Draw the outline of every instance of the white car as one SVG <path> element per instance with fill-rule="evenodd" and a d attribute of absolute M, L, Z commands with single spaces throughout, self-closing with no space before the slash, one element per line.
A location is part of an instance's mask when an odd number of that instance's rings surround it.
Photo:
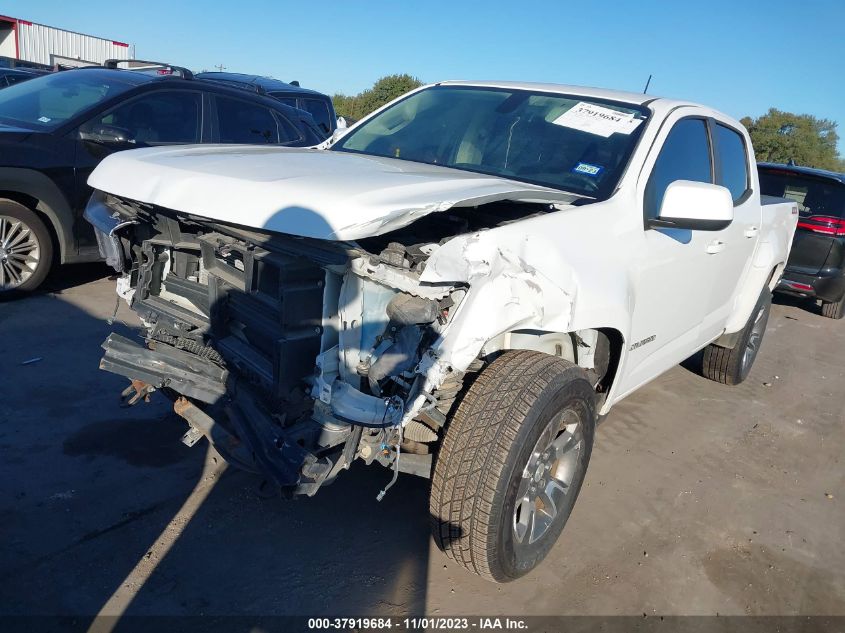
<path fill-rule="evenodd" d="M 125 151 L 105 159 L 88 180 L 96 190 L 85 215 L 96 227 L 103 254 L 122 275 L 117 287 L 146 327 L 146 347 L 112 333 L 100 367 L 133 380 L 125 395 L 135 402 L 156 389 L 171 397 L 190 427 L 183 441 L 191 446 L 204 435 L 231 464 L 258 472 L 290 494 L 313 494 L 357 459 L 379 463 L 395 471 L 380 497 L 402 471 L 430 478 L 434 540 L 448 555 L 476 574 L 501 583 L 524 575 L 543 559 L 563 529 L 584 480 L 598 418 L 624 397 L 703 348 L 703 375 L 730 385 L 745 380 L 761 344 L 774 288 L 786 261 L 798 217 L 795 203 L 761 199 L 750 138 L 739 122 L 705 106 L 636 94 L 570 86 L 516 83 L 445 82 L 420 88 L 387 105 L 317 149 L 241 146 L 185 146 Z"/>

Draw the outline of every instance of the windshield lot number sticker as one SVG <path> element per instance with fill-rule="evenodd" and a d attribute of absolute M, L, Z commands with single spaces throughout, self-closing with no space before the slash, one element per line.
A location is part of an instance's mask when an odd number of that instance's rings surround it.
<path fill-rule="evenodd" d="M 562 114 L 553 121 L 554 124 L 601 136 L 606 138 L 615 133 L 630 134 L 642 121 L 634 118 L 634 114 L 622 112 L 586 102 L 580 102 Z"/>
<path fill-rule="evenodd" d="M 598 177 L 603 171 L 604 167 L 583 162 L 579 162 L 572 170 L 573 173 L 578 173 L 593 177 Z"/>

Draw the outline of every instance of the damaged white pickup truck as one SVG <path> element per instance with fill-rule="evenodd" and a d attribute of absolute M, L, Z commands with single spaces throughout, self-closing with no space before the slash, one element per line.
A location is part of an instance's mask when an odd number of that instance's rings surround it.
<path fill-rule="evenodd" d="M 502 583 L 525 574 L 544 558 L 565 525 L 585 476 L 598 418 L 629 393 L 703 348 L 703 374 L 730 385 L 746 378 L 765 331 L 771 296 L 786 261 L 798 215 L 794 203 L 761 199 L 749 136 L 738 122 L 706 107 L 636 94 L 555 85 L 448 82 L 416 90 L 376 112 L 323 147 L 308 149 L 244 146 L 161 147 L 117 153 L 103 161 L 88 180 L 96 190 L 85 215 L 97 229 L 102 252 L 121 275 L 117 289 L 145 326 L 145 347 L 113 333 L 105 342 L 101 367 L 132 379 L 126 394 L 135 401 L 155 390 L 166 394 L 189 426 L 183 441 L 190 445 L 204 436 L 232 465 L 258 472 L 290 494 L 313 495 L 357 459 L 388 466 L 385 491 L 402 471 L 431 478 L 430 509 L 435 540 L 446 553 L 474 573 Z"/>

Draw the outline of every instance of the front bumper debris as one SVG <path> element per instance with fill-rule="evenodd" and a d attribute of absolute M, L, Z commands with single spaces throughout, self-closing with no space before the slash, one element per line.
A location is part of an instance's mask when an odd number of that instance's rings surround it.
<path fill-rule="evenodd" d="M 129 225 L 138 224 L 137 220 L 127 220 L 123 219 L 103 202 L 104 194 L 96 192 L 90 200 L 84 212 L 83 217 L 92 224 L 94 228 L 100 254 L 112 268 L 119 273 L 125 270 L 124 250 L 115 232 Z"/>
<path fill-rule="evenodd" d="M 134 380 L 140 380 L 158 389 L 168 387 L 189 397 L 208 403 L 216 403 L 226 392 L 226 385 L 228 378 L 228 371 L 213 363 L 193 354 L 179 350 L 164 344 L 156 345 L 156 349 L 148 349 L 116 333 L 111 333 L 102 345 L 105 353 L 100 362 L 99 368 Z"/>

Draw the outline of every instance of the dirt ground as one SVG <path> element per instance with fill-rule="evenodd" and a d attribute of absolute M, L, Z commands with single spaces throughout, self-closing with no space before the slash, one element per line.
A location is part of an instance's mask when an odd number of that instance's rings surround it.
<path fill-rule="evenodd" d="M 391 475 L 379 467 L 357 466 L 311 500 L 260 499 L 256 477 L 225 468 L 210 457 L 204 440 L 190 449 L 178 442 L 186 427 L 160 396 L 147 405 L 122 410 L 117 402 L 123 379 L 97 370 L 101 343 L 112 328 L 105 321 L 115 307 L 113 284 L 100 266 L 68 268 L 41 294 L 0 305 L 0 614 L 192 614 L 297 615 L 508 614 L 845 614 L 845 478 L 842 461 L 845 431 L 845 323 L 822 318 L 812 307 L 780 298 L 774 307 L 761 353 L 747 383 L 735 388 L 716 385 L 679 366 L 619 404 L 599 429 L 587 481 L 565 532 L 545 563 L 530 576 L 502 587 L 482 581 L 450 563 L 434 546 L 428 535 L 427 482 L 404 474 L 380 504 L 375 496 Z M 130 335 L 137 323 L 124 304 L 114 327 Z"/>

